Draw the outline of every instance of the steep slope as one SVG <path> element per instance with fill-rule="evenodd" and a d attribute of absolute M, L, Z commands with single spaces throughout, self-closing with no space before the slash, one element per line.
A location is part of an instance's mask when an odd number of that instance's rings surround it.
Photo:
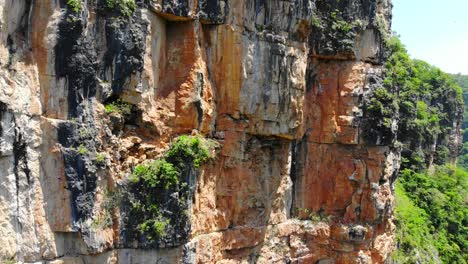
<path fill-rule="evenodd" d="M 462 167 L 466 170 L 468 170 L 468 77 L 467 75 L 455 74 L 457 75 L 452 75 L 452 77 L 462 89 L 463 91 L 464 108 L 463 125 L 462 123 L 463 146 L 462 150 L 458 159 L 458 165 Z"/>
<path fill-rule="evenodd" d="M 91 1 L 69 0 L 0 0 L 0 64 L 0 258 L 23 262 L 47 261 L 53 263 L 267 263 L 384 263 L 393 249 L 393 185 L 399 166 L 399 150 L 396 146 L 398 116 L 377 115 L 369 109 L 383 83 L 382 66 L 386 56 L 384 39 L 389 31 L 392 4 L 386 0 L 304 0 L 282 1 L 101 0 Z"/>
<path fill-rule="evenodd" d="M 391 55 L 385 66 L 384 76 L 385 75 L 384 86 L 389 90 L 397 90 L 397 96 L 380 96 L 379 98 L 392 101 L 399 116 L 397 139 L 402 148 L 402 169 L 410 169 L 417 172 L 429 168 L 433 165 L 442 165 L 448 162 L 454 164 L 462 146 L 461 130 L 463 119 L 463 99 L 462 90 L 449 75 L 423 61 L 410 59 L 404 47 L 398 39 L 394 38 L 389 41 Z"/>
<path fill-rule="evenodd" d="M 465 231 L 468 218 L 466 199 L 467 195 L 468 173 L 454 166 L 462 143 L 460 132 L 462 126 L 463 110 L 462 90 L 449 75 L 423 61 L 411 60 L 403 46 L 395 37 L 391 42 L 392 54 L 386 64 L 385 81 L 389 87 L 398 87 L 398 97 L 389 96 L 381 97 L 393 102 L 399 115 L 398 143 L 402 148 L 402 161 L 401 172 L 396 183 L 396 202 L 395 215 L 397 248 L 392 257 L 393 263 L 466 263 L 466 246 L 468 238 Z"/>
<path fill-rule="evenodd" d="M 437 166 L 433 171 L 416 173 L 405 169 L 397 183 L 396 203 L 397 249 L 393 257 L 396 263 L 456 263 L 465 264 L 467 259 L 466 248 L 468 240 L 467 230 L 468 216 L 467 203 L 468 173 L 462 169 L 451 166 Z"/>

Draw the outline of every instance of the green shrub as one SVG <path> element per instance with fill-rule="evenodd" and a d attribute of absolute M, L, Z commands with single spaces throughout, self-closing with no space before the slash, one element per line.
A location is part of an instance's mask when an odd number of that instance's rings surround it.
<path fill-rule="evenodd" d="M 78 131 L 78 136 L 79 134 L 80 138 L 85 138 L 90 137 L 92 136 L 92 132 L 87 128 L 85 127 L 81 127 Z"/>
<path fill-rule="evenodd" d="M 315 224 L 321 222 L 330 223 L 332 219 L 332 216 L 327 216 L 325 215 L 321 212 L 314 212 L 313 210 L 306 208 L 296 208 L 296 213 L 295 211 L 296 217 L 300 220 L 308 220 Z"/>
<path fill-rule="evenodd" d="M 102 153 L 98 153 L 96 154 L 96 158 L 95 160 L 97 164 L 101 164 L 101 165 L 105 163 L 106 157 L 106 153 L 100 152 Z"/>
<path fill-rule="evenodd" d="M 372 116 L 379 117 L 383 121 L 381 125 L 385 128 L 389 129 L 392 125 L 392 119 L 394 116 L 395 110 L 399 108 L 395 103 L 395 99 L 393 95 L 384 88 L 380 87 L 375 90 L 372 98 L 369 104 L 366 109 Z"/>
<path fill-rule="evenodd" d="M 174 164 L 174 165 L 182 168 L 193 164 L 197 168 L 204 162 L 209 159 L 213 157 L 213 151 L 217 146 L 217 142 L 212 140 L 205 139 L 200 136 L 192 136 L 182 135 L 174 140 L 169 150 L 165 155 L 166 159 Z"/>
<path fill-rule="evenodd" d="M 77 149 L 78 154 L 83 155 L 87 154 L 88 152 L 88 150 L 84 144 L 80 144 Z"/>
<path fill-rule="evenodd" d="M 81 11 L 82 9 L 82 4 L 81 0 L 67 0 L 67 4 L 68 6 L 73 12 L 77 13 Z"/>
<path fill-rule="evenodd" d="M 328 52 L 349 52 L 352 50 L 357 32 L 361 30 L 363 26 L 363 24 L 361 20 L 345 16 L 343 13 L 336 9 L 327 14 L 323 14 L 320 16 L 320 20 L 315 17 L 312 21 L 312 26 L 318 31 L 318 35 L 321 35 L 322 39 L 328 42 L 329 47 L 325 48 Z"/>
<path fill-rule="evenodd" d="M 437 145 L 436 150 L 434 157 L 434 164 L 441 165 L 445 164 L 445 162 L 449 159 L 450 155 L 450 151 L 448 147 L 443 145 Z"/>
<path fill-rule="evenodd" d="M 342 18 L 339 14 L 339 10 L 336 10 L 330 13 L 330 20 L 332 21 L 331 28 L 332 30 L 341 32 L 345 34 L 358 29 L 358 28 L 362 27 L 362 21 L 358 20 L 356 20 L 352 22 L 348 22 Z"/>
<path fill-rule="evenodd" d="M 322 27 L 322 22 L 318 18 L 314 16 L 312 19 L 312 25 L 318 28 L 322 29 L 323 25 Z"/>
<path fill-rule="evenodd" d="M 394 137 L 393 134 L 392 127 L 395 114 L 398 110 L 397 97 L 384 87 L 379 87 L 371 94 L 369 99 L 366 100 L 363 107 L 365 119 L 364 131 L 363 136 L 366 141 L 373 142 L 378 138 L 382 141 L 379 143 L 390 144 Z"/>
<path fill-rule="evenodd" d="M 466 263 L 467 236 L 466 223 L 468 223 L 466 205 L 466 172 L 449 166 L 436 166 L 434 174 L 426 172 L 428 164 L 444 164 L 449 161 L 453 152 L 449 135 L 455 133 L 453 124 L 457 122 L 463 106 L 463 98 L 461 89 L 447 74 L 423 61 L 411 59 L 402 43 L 394 36 L 385 43 L 390 52 L 390 56 L 384 66 L 384 87 L 388 91 L 397 91 L 398 95 L 395 99 L 398 106 L 394 114 L 399 119 L 397 137 L 397 141 L 401 143 L 402 153 L 400 179 L 396 186 L 396 208 L 395 213 L 397 228 L 397 243 L 399 247 L 394 255 L 395 263 Z M 368 110 L 379 115 L 381 122 L 385 124 L 385 103 L 379 104 L 386 97 L 376 93 L 377 102 L 371 101 Z M 459 162 L 468 164 L 468 157 L 463 159 Z"/>
<path fill-rule="evenodd" d="M 129 178 L 129 189 L 132 194 L 130 198 L 130 203 L 132 219 L 135 219 L 131 228 L 145 237 L 150 241 L 156 241 L 166 236 L 166 230 L 172 226 L 174 220 L 173 207 L 169 213 L 167 209 L 167 197 L 177 192 L 177 201 L 171 202 L 171 206 L 178 208 L 180 214 L 188 208 L 187 202 L 188 192 L 187 177 L 193 170 L 198 168 L 205 162 L 214 157 L 214 150 L 218 147 L 218 143 L 214 140 L 206 139 L 200 136 L 188 136 L 184 135 L 175 139 L 170 146 L 169 150 L 160 158 L 152 161 L 148 163 L 139 165 L 135 167 L 132 174 Z M 179 215 L 178 218 L 189 217 Z"/>
<path fill-rule="evenodd" d="M 168 162 L 164 159 L 158 159 L 146 165 L 138 165 L 134 170 L 133 175 L 128 179 L 135 184 L 141 182 L 146 186 L 153 188 L 160 186 L 164 186 L 167 191 L 170 187 L 179 183 L 179 178 L 180 172 L 175 168 L 173 164 Z"/>
<path fill-rule="evenodd" d="M 136 5 L 135 0 L 106 0 L 106 7 L 112 10 L 116 10 L 120 12 L 123 16 L 130 17 L 136 9 Z"/>
<path fill-rule="evenodd" d="M 168 219 L 164 219 L 160 214 L 156 219 L 152 219 L 144 221 L 143 223 L 138 226 L 138 228 L 139 232 L 143 234 L 147 234 L 147 239 L 152 240 L 156 237 L 162 237 L 166 236 L 166 230 L 165 232 L 166 227 L 170 224 L 170 220 Z"/>
<path fill-rule="evenodd" d="M 106 113 L 117 113 L 123 116 L 128 116 L 131 114 L 132 110 L 132 105 L 128 103 L 126 103 L 120 100 L 113 102 L 105 105 L 105 109 Z"/>
<path fill-rule="evenodd" d="M 114 210 L 119 207 L 124 199 L 124 193 L 122 190 L 118 190 L 110 191 L 106 190 L 104 194 L 102 205 L 102 211 L 100 215 L 96 216 L 91 225 L 94 228 L 108 228 L 112 226 L 113 222 L 112 215 Z"/>

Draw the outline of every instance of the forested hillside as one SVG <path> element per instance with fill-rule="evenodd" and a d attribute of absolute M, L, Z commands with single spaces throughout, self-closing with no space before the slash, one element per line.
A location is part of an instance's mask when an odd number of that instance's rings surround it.
<path fill-rule="evenodd" d="M 398 95 L 393 106 L 399 114 L 399 130 L 395 145 L 402 148 L 402 161 L 399 179 L 396 183 L 396 205 L 395 214 L 397 229 L 397 249 L 393 256 L 394 263 L 466 263 L 467 231 L 467 195 L 468 173 L 464 170 L 450 165 L 455 161 L 461 147 L 457 135 L 461 125 L 458 121 L 463 113 L 462 90 L 449 75 L 423 61 L 410 59 L 400 40 L 394 39 L 390 42 L 391 56 L 386 66 L 386 83 L 390 83 L 390 87 L 396 87 Z"/>
<path fill-rule="evenodd" d="M 460 74 L 453 74 L 451 75 L 454 80 L 461 86 L 464 91 L 468 90 L 468 75 L 463 75 L 459 73 Z"/>
<path fill-rule="evenodd" d="M 453 77 L 453 79 L 461 86 L 463 91 L 464 107 L 464 115 L 462 127 L 463 131 L 462 130 L 463 140 L 463 148 L 460 156 L 458 160 L 458 165 L 466 169 L 468 169 L 468 75 L 455 74 L 451 76 Z"/>

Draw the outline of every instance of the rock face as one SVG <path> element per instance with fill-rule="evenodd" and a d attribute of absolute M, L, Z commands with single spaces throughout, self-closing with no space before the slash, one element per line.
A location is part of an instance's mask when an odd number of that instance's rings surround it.
<path fill-rule="evenodd" d="M 399 151 L 393 147 L 392 135 L 363 140 L 367 117 L 363 113 L 363 105 L 382 81 L 381 66 L 385 59 L 384 35 L 390 30 L 391 0 L 295 0 L 285 1 L 263 0 L 126 0 L 113 5 L 111 0 L 82 1 L 48 0 L 0 0 L 0 260 L 29 263 L 384 263 L 393 249 L 393 181 L 399 166 Z M 192 133 L 215 139 L 221 146 L 215 159 L 187 176 L 189 191 L 183 203 L 165 204 L 166 216 L 178 224 L 166 228 L 157 243 L 147 243 L 146 237 L 127 227 L 127 221 L 137 221 L 112 194 L 123 188 L 137 165 L 161 156 L 175 136 Z M 160 201 L 180 199 L 167 192 Z"/>

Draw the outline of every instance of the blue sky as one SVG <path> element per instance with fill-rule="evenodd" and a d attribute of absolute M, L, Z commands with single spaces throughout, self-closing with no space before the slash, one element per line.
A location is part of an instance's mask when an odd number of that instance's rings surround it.
<path fill-rule="evenodd" d="M 440 68 L 446 72 L 468 74 L 468 0 L 393 0 L 393 16 L 392 29 L 400 35 L 400 38 L 407 48 L 412 58 L 421 59 Z"/>

